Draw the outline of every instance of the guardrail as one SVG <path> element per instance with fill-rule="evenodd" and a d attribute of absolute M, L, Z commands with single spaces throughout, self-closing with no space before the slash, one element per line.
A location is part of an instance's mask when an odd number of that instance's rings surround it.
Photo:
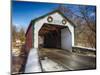
<path fill-rule="evenodd" d="M 72 52 L 74 52 L 87 55 L 96 55 L 96 49 L 92 48 L 81 47 L 75 46 L 73 47 L 72 48 Z"/>

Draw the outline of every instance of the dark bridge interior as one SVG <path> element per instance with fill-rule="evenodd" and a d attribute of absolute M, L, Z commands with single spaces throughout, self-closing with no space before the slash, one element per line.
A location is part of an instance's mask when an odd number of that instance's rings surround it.
<path fill-rule="evenodd" d="M 40 47 L 47 48 L 61 48 L 61 29 L 66 28 L 66 26 L 54 25 L 48 24 L 44 24 L 40 30 L 39 32 L 39 36 L 44 38 L 42 38 L 43 42 L 40 44 L 39 45 L 39 49 Z M 39 41 L 40 43 L 40 40 Z"/>

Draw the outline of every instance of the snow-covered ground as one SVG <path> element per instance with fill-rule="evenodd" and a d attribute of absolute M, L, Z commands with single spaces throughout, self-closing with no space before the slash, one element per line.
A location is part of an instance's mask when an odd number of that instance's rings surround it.
<path fill-rule="evenodd" d="M 42 72 L 41 68 L 41 66 L 44 72 L 49 71 L 59 71 L 66 70 L 64 67 L 55 62 L 51 60 L 46 57 L 45 58 L 44 60 L 40 60 L 41 61 L 41 65 L 40 66 L 38 53 L 37 51 L 39 50 L 35 49 L 31 49 L 30 53 L 29 54 L 28 58 L 25 69 L 25 73 L 36 72 Z"/>
<path fill-rule="evenodd" d="M 12 55 L 15 56 L 19 56 L 20 54 L 20 50 L 17 48 L 13 48 L 12 51 Z"/>
<path fill-rule="evenodd" d="M 61 66 L 57 63 L 51 60 L 46 57 L 45 56 L 45 60 L 41 60 L 41 64 L 42 64 L 43 71 L 58 71 L 67 70 L 65 68 Z"/>
<path fill-rule="evenodd" d="M 30 50 L 29 54 L 26 65 L 25 69 L 25 73 L 36 72 L 41 72 L 41 69 L 39 61 L 38 52 L 37 53 L 38 50 L 34 48 Z"/>
<path fill-rule="evenodd" d="M 81 46 L 74 46 L 72 47 L 77 47 L 85 49 L 90 49 L 88 50 L 96 51 L 96 49 L 94 48 L 85 47 Z"/>

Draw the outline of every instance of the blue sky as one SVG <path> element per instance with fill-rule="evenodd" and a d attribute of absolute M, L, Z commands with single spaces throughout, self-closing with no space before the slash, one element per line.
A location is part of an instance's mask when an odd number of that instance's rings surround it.
<path fill-rule="evenodd" d="M 48 4 L 43 3 L 31 2 L 23 2 L 13 1 L 12 4 L 12 24 L 18 26 L 24 26 L 26 29 L 32 19 L 34 19 L 47 13 L 51 11 L 52 11 L 58 7 L 58 4 L 52 4 L 46 3 Z"/>
<path fill-rule="evenodd" d="M 34 2 L 26 2 L 16 1 L 12 1 L 12 24 L 18 26 L 18 27 L 23 26 L 26 30 L 31 20 L 41 16 L 58 8 L 59 4 L 52 3 L 48 3 Z M 66 4 L 66 5 L 63 6 L 70 8 L 74 13 L 75 11 L 75 14 L 80 15 L 79 11 L 78 13 L 77 5 L 71 5 L 73 4 L 69 5 Z M 91 14 L 93 17 L 94 15 L 94 7 L 92 6 L 90 6 L 89 9 L 90 12 L 88 13 Z"/>

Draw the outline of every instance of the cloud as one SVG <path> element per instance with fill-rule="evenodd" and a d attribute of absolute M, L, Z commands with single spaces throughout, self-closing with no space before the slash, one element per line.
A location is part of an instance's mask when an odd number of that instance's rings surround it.
<path fill-rule="evenodd" d="M 91 17 L 95 16 L 95 13 L 94 12 L 90 14 Z"/>

